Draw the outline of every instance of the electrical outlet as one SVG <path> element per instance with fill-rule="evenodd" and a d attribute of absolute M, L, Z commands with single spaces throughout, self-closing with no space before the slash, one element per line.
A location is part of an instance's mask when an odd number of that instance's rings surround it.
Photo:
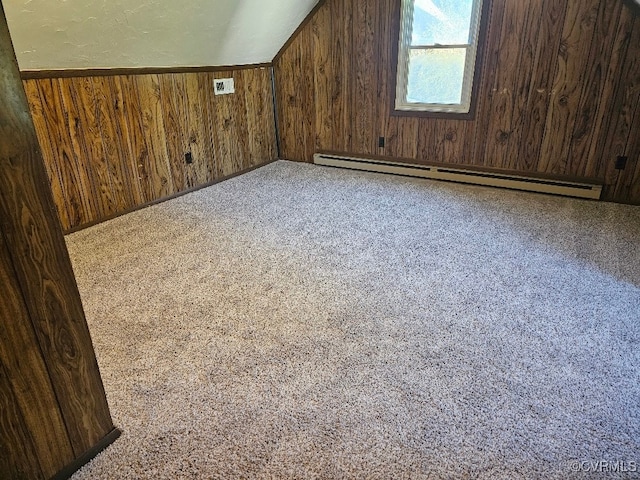
<path fill-rule="evenodd" d="M 227 78 L 223 79 L 214 79 L 214 89 L 215 95 L 231 94 L 235 92 L 234 79 L 232 78 Z"/>
<path fill-rule="evenodd" d="M 615 163 L 615 169 L 619 170 L 623 170 L 625 169 L 628 158 L 627 156 L 618 156 Z"/>
<path fill-rule="evenodd" d="M 192 154 L 191 152 L 186 152 L 185 155 L 185 160 L 186 164 L 191 164 L 193 163 L 193 159 Z"/>

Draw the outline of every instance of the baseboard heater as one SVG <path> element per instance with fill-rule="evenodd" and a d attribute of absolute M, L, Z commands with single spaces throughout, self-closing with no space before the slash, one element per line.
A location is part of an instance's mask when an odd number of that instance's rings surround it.
<path fill-rule="evenodd" d="M 457 182 L 535 192 L 599 200 L 602 192 L 602 185 L 558 180 L 553 180 L 491 172 L 485 172 L 440 166 L 420 165 L 368 158 L 363 158 L 321 153 L 315 153 L 313 162 L 318 165 L 399 175 Z"/>

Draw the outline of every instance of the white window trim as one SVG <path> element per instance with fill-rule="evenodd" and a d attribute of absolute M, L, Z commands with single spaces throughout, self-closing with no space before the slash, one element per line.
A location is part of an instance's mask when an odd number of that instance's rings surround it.
<path fill-rule="evenodd" d="M 410 111 L 465 114 L 470 112 L 472 97 L 473 85 L 478 47 L 483 0 L 475 0 L 472 15 L 470 29 L 470 43 L 461 45 L 440 45 L 412 47 L 411 43 L 413 27 L 413 14 L 415 0 L 402 0 L 402 7 L 400 25 L 400 37 L 399 41 L 395 109 L 403 111 Z M 447 47 L 466 48 L 466 55 L 465 68 L 463 76 L 462 99 L 461 104 L 448 104 L 416 103 L 407 101 L 409 54 L 411 49 L 434 49 Z"/>

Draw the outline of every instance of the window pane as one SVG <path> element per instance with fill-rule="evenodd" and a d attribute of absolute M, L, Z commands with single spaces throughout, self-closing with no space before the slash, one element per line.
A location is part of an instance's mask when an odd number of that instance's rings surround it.
<path fill-rule="evenodd" d="M 414 7 L 412 45 L 453 45 L 468 44 L 473 6 L 473 0 L 415 0 Z"/>
<path fill-rule="evenodd" d="M 407 102 L 412 103 L 445 104 L 461 104 L 466 53 L 466 48 L 453 48 L 451 49 L 425 49 L 411 50 L 409 54 L 409 60 L 407 94 Z"/>

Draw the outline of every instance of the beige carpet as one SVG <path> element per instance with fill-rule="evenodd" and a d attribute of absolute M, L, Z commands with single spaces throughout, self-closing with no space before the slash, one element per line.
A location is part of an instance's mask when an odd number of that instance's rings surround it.
<path fill-rule="evenodd" d="M 633 462 L 640 462 L 640 208 L 510 191 L 346 171 L 280 161 L 240 177 L 74 234 L 67 238 L 114 420 L 124 435 L 72 478 L 81 479 L 269 478 L 508 479 L 638 478 Z"/>

